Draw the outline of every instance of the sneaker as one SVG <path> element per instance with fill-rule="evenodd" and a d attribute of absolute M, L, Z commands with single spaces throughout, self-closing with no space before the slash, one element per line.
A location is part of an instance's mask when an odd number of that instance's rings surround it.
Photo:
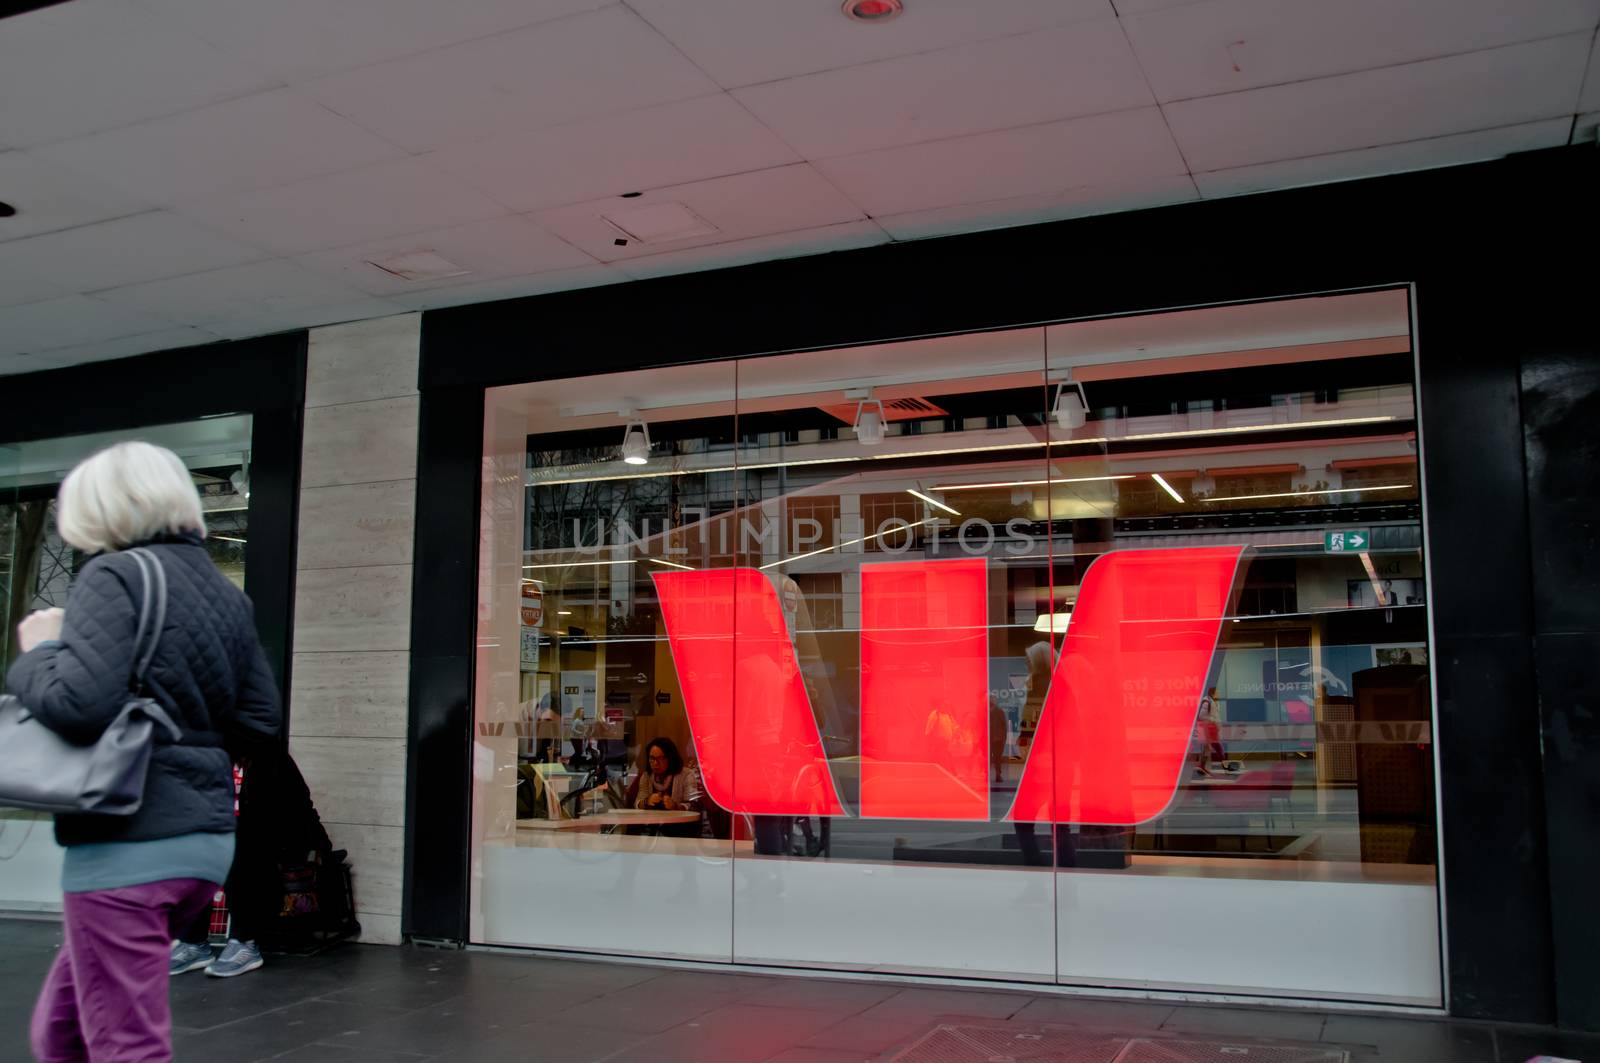
<path fill-rule="evenodd" d="M 223 978 L 234 977 L 260 968 L 264 962 L 263 956 L 254 941 L 242 942 L 230 939 L 221 952 L 205 969 L 208 976 Z"/>
<path fill-rule="evenodd" d="M 187 943 L 180 941 L 175 941 L 172 946 L 169 967 L 169 975 L 176 975 L 207 967 L 212 961 L 212 951 L 208 945 Z"/>

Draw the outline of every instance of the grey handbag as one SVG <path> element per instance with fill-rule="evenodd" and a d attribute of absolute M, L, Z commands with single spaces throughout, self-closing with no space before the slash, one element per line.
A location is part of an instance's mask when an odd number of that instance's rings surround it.
<path fill-rule="evenodd" d="M 159 704 L 142 693 L 145 676 L 156 651 L 166 612 L 167 596 L 165 574 L 158 560 L 142 548 L 129 551 L 139 566 L 143 584 L 135 646 L 136 662 L 130 681 L 130 695 L 119 713 L 93 745 L 75 745 L 41 724 L 14 695 L 0 696 L 0 806 L 56 813 L 92 813 L 127 816 L 141 807 L 156 725 L 161 726 L 177 742 L 183 733 Z"/>

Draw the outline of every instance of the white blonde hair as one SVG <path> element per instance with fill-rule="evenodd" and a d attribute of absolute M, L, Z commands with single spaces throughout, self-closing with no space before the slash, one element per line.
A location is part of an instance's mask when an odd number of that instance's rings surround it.
<path fill-rule="evenodd" d="M 189 472 L 179 457 L 168 449 L 142 442 L 123 442 L 104 449 L 78 464 L 63 481 L 58 497 L 56 524 L 62 539 L 83 552 L 96 553 L 121 549 L 163 534 L 196 533 L 203 537 L 206 531 L 200 499 Z"/>

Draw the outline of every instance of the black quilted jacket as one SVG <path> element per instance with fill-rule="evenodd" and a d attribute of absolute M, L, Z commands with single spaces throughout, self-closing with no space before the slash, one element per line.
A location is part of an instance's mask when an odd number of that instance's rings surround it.
<path fill-rule="evenodd" d="M 148 689 L 187 734 L 182 743 L 157 741 L 140 811 L 133 816 L 61 815 L 56 820 L 56 839 L 63 845 L 102 841 L 147 840 L 194 832 L 232 832 L 235 824 L 231 755 L 278 733 L 282 722 L 279 694 L 257 638 L 250 601 L 217 570 L 197 538 L 177 535 L 145 544 L 160 561 L 168 582 L 168 608 L 159 646 L 147 678 Z M 43 644 L 17 659 L 6 678 L 7 688 L 44 724 L 71 741 L 92 743 L 115 717 L 127 698 L 134 665 L 135 639 L 142 583 L 136 560 L 120 552 L 97 556 L 84 566 L 70 590 L 60 640 Z"/>

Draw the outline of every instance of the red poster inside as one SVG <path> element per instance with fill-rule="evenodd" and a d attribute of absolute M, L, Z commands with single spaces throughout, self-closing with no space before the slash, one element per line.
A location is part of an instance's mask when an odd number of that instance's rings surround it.
<path fill-rule="evenodd" d="M 654 574 L 674 662 L 684 693 L 686 710 L 706 792 L 721 808 L 743 814 L 835 816 L 843 814 L 775 587 L 764 574 L 750 567 Z"/>
<path fill-rule="evenodd" d="M 1134 826 L 1161 815 L 1175 794 L 1244 546 L 1119 551 L 1098 557 L 1085 574 L 1009 820 Z"/>
<path fill-rule="evenodd" d="M 989 814 L 987 772 L 989 740 L 987 614 L 987 563 L 982 557 L 965 559 L 865 564 L 861 566 L 860 815 L 874 817 L 943 820 L 988 820 Z"/>

